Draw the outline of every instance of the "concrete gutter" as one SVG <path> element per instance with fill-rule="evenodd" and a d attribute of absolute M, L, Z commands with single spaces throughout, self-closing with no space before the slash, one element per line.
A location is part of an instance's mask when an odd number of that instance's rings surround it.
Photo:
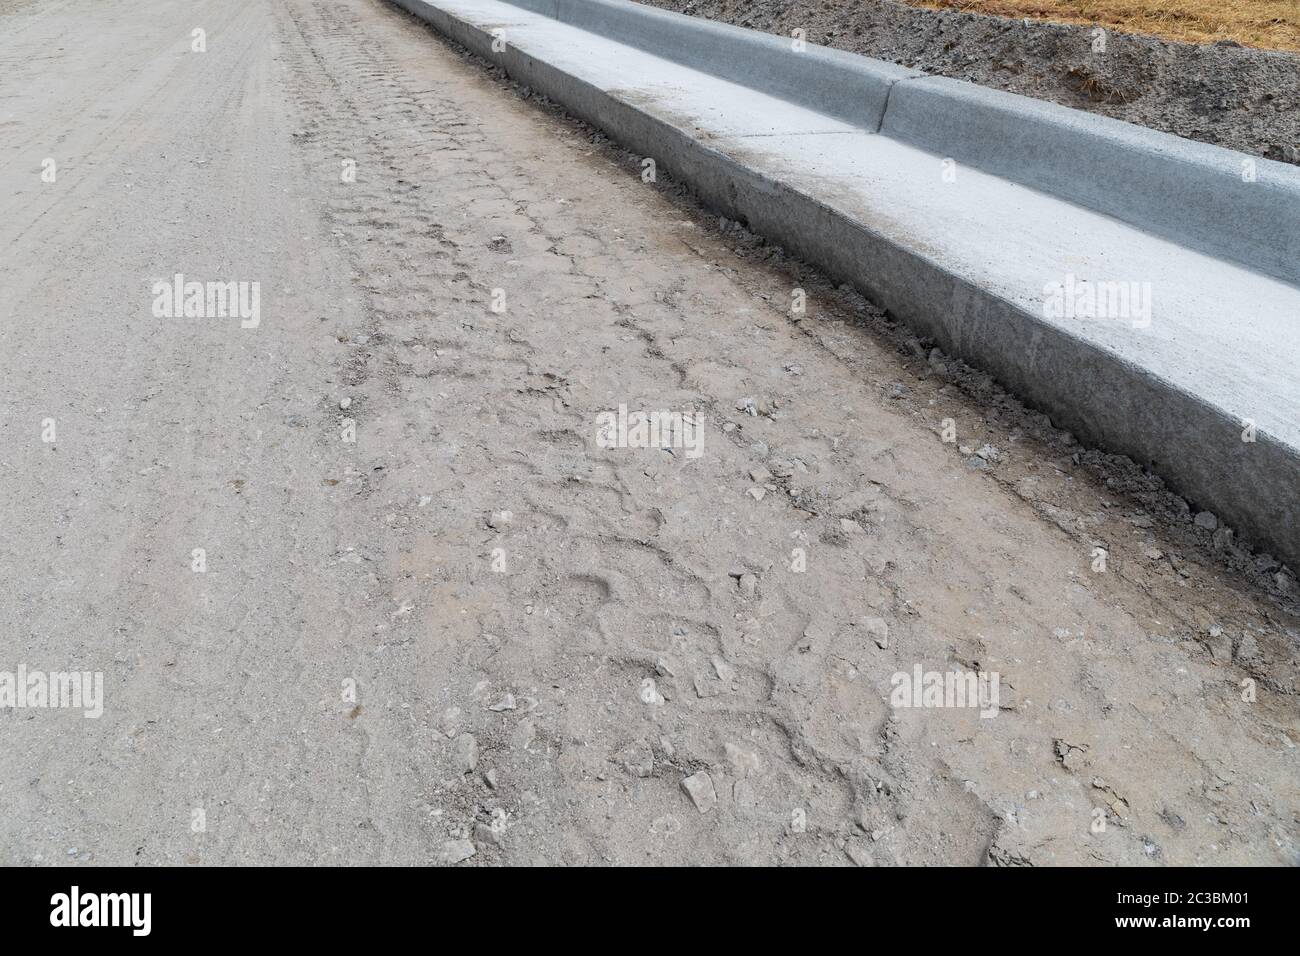
<path fill-rule="evenodd" d="M 786 39 L 616 0 L 393 0 L 453 39 L 691 185 L 705 202 L 858 288 L 954 354 L 994 374 L 1003 384 L 1086 441 L 1130 457 L 1164 477 L 1182 495 L 1300 567 L 1300 169 L 1060 107 L 811 45 L 797 52 Z M 1082 288 L 1105 291 L 1099 318 L 1060 307 Z"/>

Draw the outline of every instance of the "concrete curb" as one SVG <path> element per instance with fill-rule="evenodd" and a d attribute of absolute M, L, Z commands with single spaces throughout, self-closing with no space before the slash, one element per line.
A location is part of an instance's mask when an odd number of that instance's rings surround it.
<path fill-rule="evenodd" d="M 868 129 L 1121 219 L 1176 242 L 1300 285 L 1300 168 L 1181 138 L 1108 118 L 811 44 L 797 55 L 786 38 L 620 0 L 503 0 L 513 5 Z M 1247 160 L 1252 181 L 1243 180 Z"/>
<path fill-rule="evenodd" d="M 769 34 L 682 15 L 621 0 L 507 0 L 515 5 L 672 61 L 806 107 L 874 132 L 880 129 L 893 84 L 900 79 L 925 76 L 922 72 L 812 44 L 793 56 L 790 41 Z"/>
<path fill-rule="evenodd" d="M 904 242 L 713 146 L 704 138 L 648 111 L 618 91 L 603 89 L 512 45 L 494 52 L 491 24 L 474 23 L 425 0 L 392 0 L 443 33 L 658 164 L 692 187 L 704 202 L 861 290 L 953 354 L 995 375 L 1004 385 L 1092 444 L 1126 455 L 1166 478 L 1178 492 L 1300 567 L 1300 447 L 1260 430 L 1254 443 L 1243 443 L 1241 418 L 1144 367 L 1142 362 L 1072 335 L 991 287 L 947 266 L 943 257 Z M 1255 159 L 1256 182 L 1243 182 L 1239 154 L 1047 104 L 829 50 L 793 55 L 786 40 L 617 0 L 513 0 L 516 6 L 743 85 L 750 80 L 767 93 L 1038 189 L 1290 283 L 1300 285 L 1300 169 Z"/>
<path fill-rule="evenodd" d="M 1181 138 L 1101 116 L 944 77 L 928 76 L 898 84 L 892 91 L 881 133 L 1117 218 L 1178 243 L 1300 285 L 1300 168 Z"/>

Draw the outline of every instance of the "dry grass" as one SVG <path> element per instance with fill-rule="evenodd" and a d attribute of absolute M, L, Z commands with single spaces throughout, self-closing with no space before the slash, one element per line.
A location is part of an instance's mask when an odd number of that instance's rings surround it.
<path fill-rule="evenodd" d="M 914 6 L 945 8 L 1010 17 L 1038 19 L 1066 23 L 1095 25 L 1122 32 L 1145 33 L 1183 42 L 1203 43 L 1228 39 L 1253 47 L 1300 52 L 1300 0 L 903 0 Z"/>

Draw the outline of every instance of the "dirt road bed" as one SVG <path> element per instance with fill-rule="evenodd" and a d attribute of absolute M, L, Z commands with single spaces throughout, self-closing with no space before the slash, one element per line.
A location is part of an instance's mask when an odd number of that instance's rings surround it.
<path fill-rule="evenodd" d="M 316 863 L 1295 864 L 1300 858 L 1296 581 L 1276 560 L 1249 552 L 1151 481 L 1075 442 L 849 294 L 642 174 L 641 163 L 504 83 L 382 0 L 60 0 L 0 4 L 0 482 L 0 672 L 102 674 L 102 708 L 0 707 L 0 863 Z M 225 315 L 186 315 L 192 282 L 238 282 Z M 636 426 L 636 413 L 656 414 L 657 442 Z"/>

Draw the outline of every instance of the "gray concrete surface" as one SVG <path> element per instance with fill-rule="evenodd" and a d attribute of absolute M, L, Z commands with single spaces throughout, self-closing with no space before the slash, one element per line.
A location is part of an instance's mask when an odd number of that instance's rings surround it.
<path fill-rule="evenodd" d="M 691 18 L 619 0 L 522 0 L 514 5 L 721 78 L 767 93 L 872 131 L 880 128 L 893 84 L 902 78 L 922 76 L 918 71 L 809 43 L 794 56 L 791 41 L 748 29 Z"/>
<path fill-rule="evenodd" d="M 615 0 L 568 0 L 557 19 L 492 0 L 398 0 L 399 4 L 682 178 L 712 205 L 858 287 L 950 350 L 983 368 L 1086 439 L 1156 470 L 1200 508 L 1214 511 L 1252 540 L 1300 563 L 1300 340 L 1294 335 L 1300 288 L 1265 273 L 1288 271 L 1290 196 L 1300 196 L 1300 169 L 1254 159 L 1254 183 L 1233 175 L 1232 152 L 941 78 L 894 83 L 882 128 L 899 138 L 863 132 L 862 126 L 718 77 L 728 71 L 714 63 L 706 73 L 641 50 L 640 26 L 621 43 L 580 29 L 588 14 L 609 33 L 608 9 L 615 6 L 649 30 L 649 46 L 659 49 L 663 18 L 673 17 L 681 31 L 735 30 Z M 1045 290 L 1078 279 L 1141 289 L 1152 299 L 1150 316 L 1063 319 L 1045 314 Z M 960 90 L 971 115 L 991 117 L 986 136 L 946 102 L 928 119 L 925 105 L 946 90 Z M 1025 147 L 1015 117 L 1021 109 L 1028 128 L 1043 133 L 1057 148 Z M 957 154 L 944 181 L 943 130 L 952 132 Z M 1135 181 L 1111 189 L 1106 158 Z M 766 56 L 798 59 L 764 38 Z M 1013 178 L 1004 173 L 1016 154 L 1025 162 Z M 1217 218 L 1224 228 L 1208 239 L 1206 222 Z M 1201 251 L 1210 246 L 1234 253 L 1219 259 Z M 1071 202 L 1016 181 L 1069 194 Z M 1068 185 L 1074 174 L 1089 176 L 1083 185 Z M 1167 237 L 1191 232 L 1185 245 Z"/>
<path fill-rule="evenodd" d="M 893 90 L 880 132 L 1107 214 L 1190 248 L 1232 261 L 1293 284 L 1300 284 L 1300 168 L 1018 95 L 942 77 L 927 77 L 909 80 Z"/>

